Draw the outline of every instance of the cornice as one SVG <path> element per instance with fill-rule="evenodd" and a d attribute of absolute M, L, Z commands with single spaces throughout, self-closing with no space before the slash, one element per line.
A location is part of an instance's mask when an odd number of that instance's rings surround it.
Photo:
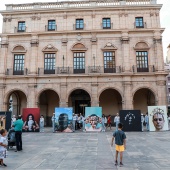
<path fill-rule="evenodd" d="M 56 8 L 50 8 L 42 9 L 38 8 L 26 10 L 1 10 L 0 13 L 3 15 L 11 15 L 18 14 L 16 15 L 24 14 L 41 13 L 46 13 L 63 12 L 73 12 L 88 11 L 92 11 L 90 12 L 97 11 L 104 11 L 122 10 L 133 10 L 133 11 L 137 10 L 141 11 L 142 10 L 153 10 L 157 9 L 160 10 L 162 6 L 163 5 L 158 4 L 156 5 L 149 5 L 145 6 L 141 5 L 125 6 L 101 6 L 93 7 L 95 6 L 89 7 L 73 8 L 60 8 L 62 9 Z"/>

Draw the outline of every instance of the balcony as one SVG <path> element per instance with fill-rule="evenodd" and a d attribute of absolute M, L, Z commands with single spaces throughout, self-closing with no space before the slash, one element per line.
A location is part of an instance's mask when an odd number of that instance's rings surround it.
<path fill-rule="evenodd" d="M 21 32 L 26 32 L 26 26 L 21 26 L 23 27 L 15 27 L 14 30 L 15 33 L 21 33 L 19 32 L 23 33 Z"/>
<path fill-rule="evenodd" d="M 28 69 L 26 68 L 23 70 L 19 70 L 7 69 L 5 75 L 28 75 Z"/>
<path fill-rule="evenodd" d="M 57 31 L 57 25 L 45 25 L 45 31 Z"/>
<path fill-rule="evenodd" d="M 76 69 L 72 67 L 56 67 L 55 69 L 51 70 L 44 70 L 44 68 L 38 68 L 38 75 L 55 74 L 95 74 L 99 73 L 97 74 L 108 73 L 121 73 L 122 71 L 120 66 L 118 66 L 111 68 L 105 68 L 102 66 L 88 66 L 88 67 Z"/>
<path fill-rule="evenodd" d="M 78 24 L 73 24 L 73 30 L 85 30 L 85 25 L 86 27 L 85 23 L 80 25 Z"/>
<path fill-rule="evenodd" d="M 101 29 L 113 29 L 113 23 L 111 23 L 106 26 L 102 23 L 101 24 Z"/>
<path fill-rule="evenodd" d="M 136 29 L 140 28 L 138 29 L 143 28 L 147 28 L 147 26 L 146 22 L 136 23 L 135 21 L 134 26 L 134 28 L 138 28 Z"/>
<path fill-rule="evenodd" d="M 140 68 L 135 65 L 133 65 L 132 68 L 133 73 L 146 72 L 155 72 L 156 70 L 155 71 L 155 66 L 153 65 L 149 65 L 146 67 L 140 67 Z"/>

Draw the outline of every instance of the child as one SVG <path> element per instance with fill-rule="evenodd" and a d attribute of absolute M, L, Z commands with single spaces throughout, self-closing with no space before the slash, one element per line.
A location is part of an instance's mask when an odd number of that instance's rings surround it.
<path fill-rule="evenodd" d="M 45 116 L 41 115 L 40 120 L 40 132 L 44 132 L 44 117 Z"/>
<path fill-rule="evenodd" d="M 120 166 L 123 166 L 122 160 L 123 158 L 123 152 L 126 148 L 126 136 L 124 132 L 122 130 L 123 126 L 122 123 L 119 123 L 118 126 L 118 130 L 113 133 L 112 141 L 111 142 L 111 146 L 113 146 L 113 142 L 115 137 L 116 152 L 115 165 L 116 167 L 118 164 L 118 153 L 120 153 Z"/>
<path fill-rule="evenodd" d="M 7 157 L 6 156 L 7 148 L 6 150 L 7 144 L 7 139 L 5 137 L 7 133 L 8 132 L 4 129 L 1 129 L 0 134 L 1 134 L 0 139 L 0 164 L 1 166 L 5 166 L 5 167 L 8 165 L 4 164 L 3 159 Z"/>

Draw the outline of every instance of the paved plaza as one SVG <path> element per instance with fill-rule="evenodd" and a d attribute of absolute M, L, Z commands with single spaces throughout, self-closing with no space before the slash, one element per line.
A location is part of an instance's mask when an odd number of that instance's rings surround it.
<path fill-rule="evenodd" d="M 169 170 L 170 164 L 170 131 L 164 132 L 126 132 L 127 138 L 127 149 L 124 153 L 123 167 L 115 167 L 114 162 L 114 157 L 115 151 L 114 147 L 111 147 L 110 144 L 112 135 L 112 131 L 97 133 L 84 133 L 79 131 L 75 133 L 51 133 L 49 128 L 47 128 L 44 133 L 23 133 L 23 151 L 18 152 L 14 152 L 15 147 L 9 150 L 8 154 L 8 158 L 4 162 L 9 166 L 6 168 L 0 167 L 0 169 L 19 170 L 34 170 L 32 169 L 41 170 L 43 169 L 48 170 Z"/>

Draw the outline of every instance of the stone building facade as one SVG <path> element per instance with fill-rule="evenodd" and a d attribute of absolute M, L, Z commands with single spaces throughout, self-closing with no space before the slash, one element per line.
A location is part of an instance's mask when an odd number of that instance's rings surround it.
<path fill-rule="evenodd" d="M 6 5 L 6 10 L 1 11 L 3 18 L 3 28 L 1 36 L 0 61 L 0 110 L 8 110 L 12 108 L 13 114 L 22 114 L 22 108 L 35 108 L 39 107 L 46 120 L 48 126 L 55 107 L 73 107 L 75 113 L 84 112 L 85 106 L 101 106 L 105 115 L 115 115 L 120 109 L 139 109 L 146 114 L 148 105 L 166 105 L 166 74 L 164 70 L 163 54 L 162 49 L 162 34 L 164 30 L 160 25 L 160 10 L 163 5 L 157 4 L 156 0 L 106 0 L 102 1 L 92 0 L 86 0 L 84 1 L 20 4 L 10 4 Z"/>

